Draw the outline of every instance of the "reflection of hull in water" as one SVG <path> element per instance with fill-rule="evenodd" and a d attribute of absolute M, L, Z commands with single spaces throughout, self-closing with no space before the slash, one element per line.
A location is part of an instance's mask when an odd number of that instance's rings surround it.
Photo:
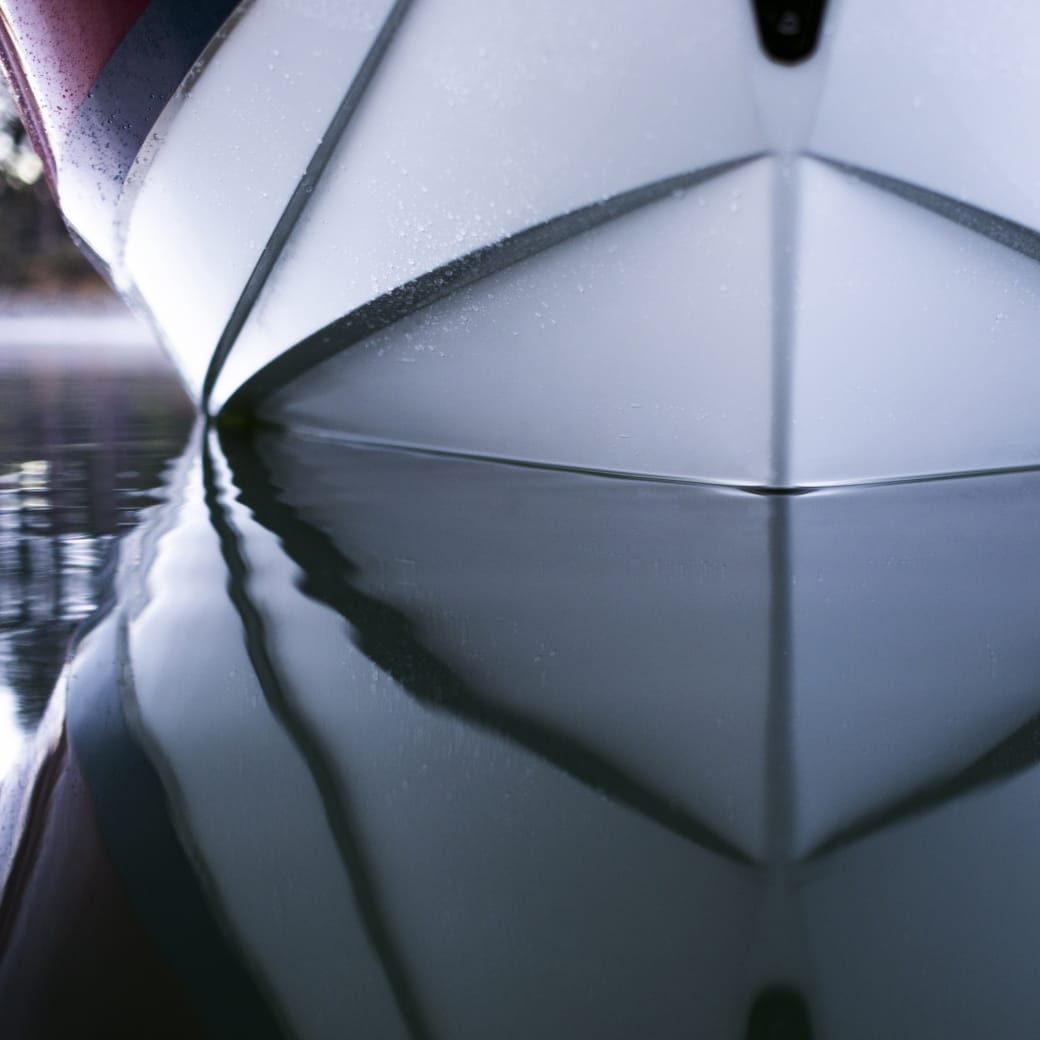
<path fill-rule="evenodd" d="M 1032 465 L 1040 461 L 1035 407 L 1038 231 L 1034 157 L 1021 133 L 1035 107 L 1016 70 L 1030 67 L 1040 12 L 1026 3 L 969 32 L 942 0 L 916 0 L 879 19 L 870 0 L 846 0 L 827 9 L 817 50 L 795 66 L 773 63 L 760 48 L 751 2 L 666 0 L 649 19 L 637 5 L 471 0 L 371 0 L 361 5 L 210 4 L 205 18 L 147 4 L 79 61 L 84 101 L 71 118 L 29 43 L 41 36 L 16 0 L 2 0 L 13 32 L 7 46 L 44 139 L 64 210 L 122 287 L 148 312 L 194 394 L 214 411 L 243 412 L 337 436 L 588 468 L 760 486 L 803 486 Z M 147 53 L 156 87 L 145 104 L 125 85 Z"/>
<path fill-rule="evenodd" d="M 192 943 L 213 944 L 214 918 L 230 944 L 212 977 L 229 980 L 226 1000 L 302 1036 L 741 1036 L 749 1014 L 810 1014 L 820 1036 L 974 1037 L 998 1005 L 1009 1023 L 1036 1019 L 1031 970 L 1035 755 L 1036 595 L 1032 474 L 779 497 L 419 456 L 268 434 L 252 444 L 211 439 L 181 461 L 169 502 L 129 543 L 111 611 L 83 640 L 68 670 L 68 737 L 91 787 L 100 830 L 143 922 L 206 1016 Z M 190 855 L 156 838 L 172 868 L 131 839 L 146 818 L 180 837 Z M 128 802 L 112 784 L 145 771 Z M 173 890 L 200 918 L 168 913 Z"/>

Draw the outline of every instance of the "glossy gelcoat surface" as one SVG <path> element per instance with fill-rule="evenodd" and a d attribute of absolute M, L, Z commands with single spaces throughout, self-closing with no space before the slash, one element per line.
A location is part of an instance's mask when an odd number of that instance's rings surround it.
<path fill-rule="evenodd" d="M 776 64 L 758 49 L 749 10 L 678 7 L 629 24 L 621 12 L 577 9 L 509 22 L 488 9 L 466 17 L 426 2 L 406 11 L 281 259 L 275 264 L 216 380 L 211 405 L 258 412 L 280 424 L 361 440 L 747 486 L 806 487 L 1024 467 L 1040 462 L 1040 435 L 1031 403 L 1040 377 L 1030 336 L 1036 304 L 1035 160 L 1013 108 L 1031 97 L 1022 44 L 1035 17 L 1024 3 L 974 36 L 966 9 L 946 18 L 925 0 L 884 19 L 859 0 L 828 4 L 817 51 L 797 67 Z M 589 274 L 611 266 L 613 274 L 588 298 Z M 643 425 L 631 415 L 646 401 L 660 410 Z M 666 193 L 685 191 L 690 217 Z"/>
<path fill-rule="evenodd" d="M 318 3 L 292 5 L 262 0 L 240 9 L 232 29 L 166 109 L 153 135 L 129 173 L 127 195 L 120 216 L 120 246 L 116 272 L 150 314 L 161 340 L 174 359 L 194 398 L 201 398 L 208 365 L 244 291 L 331 120 L 341 95 L 346 92 L 391 5 L 385 1 L 351 5 L 338 12 Z"/>

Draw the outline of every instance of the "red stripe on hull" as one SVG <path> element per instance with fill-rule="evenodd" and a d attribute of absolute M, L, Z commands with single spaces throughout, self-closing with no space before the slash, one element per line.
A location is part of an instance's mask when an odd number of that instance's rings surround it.
<path fill-rule="evenodd" d="M 71 127 L 76 113 L 105 63 L 148 4 L 148 0 L 95 0 L 88 4 L 70 3 L 66 0 L 0 0 L 0 11 L 9 60 L 22 74 L 14 76 L 17 86 L 28 93 L 41 123 L 35 130 L 63 138 Z"/>

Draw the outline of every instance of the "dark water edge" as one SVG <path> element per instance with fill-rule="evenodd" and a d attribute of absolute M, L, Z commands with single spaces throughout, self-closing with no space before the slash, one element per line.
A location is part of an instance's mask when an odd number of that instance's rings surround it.
<path fill-rule="evenodd" d="M 59 348 L 23 350 L 17 360 L 7 355 L 0 371 L 0 778 L 13 755 L 21 734 L 31 729 L 42 715 L 63 663 L 71 634 L 97 605 L 99 580 L 119 536 L 135 524 L 161 484 L 164 467 L 182 449 L 195 412 L 172 371 L 156 359 L 153 348 L 112 352 L 87 344 L 68 349 L 65 361 Z"/>

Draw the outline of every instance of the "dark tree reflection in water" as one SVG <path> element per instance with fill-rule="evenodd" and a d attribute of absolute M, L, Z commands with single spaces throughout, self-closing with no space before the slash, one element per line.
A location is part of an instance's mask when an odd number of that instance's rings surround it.
<path fill-rule="evenodd" d="M 193 411 L 175 378 L 149 348 L 140 352 L 98 350 L 90 345 L 67 352 L 17 350 L 6 356 L 0 335 L 0 778 L 12 754 L 18 731 L 31 728 L 42 714 L 61 668 L 70 634 L 96 607 L 99 579 L 119 532 L 134 524 L 160 482 L 165 462 L 182 449 Z"/>

